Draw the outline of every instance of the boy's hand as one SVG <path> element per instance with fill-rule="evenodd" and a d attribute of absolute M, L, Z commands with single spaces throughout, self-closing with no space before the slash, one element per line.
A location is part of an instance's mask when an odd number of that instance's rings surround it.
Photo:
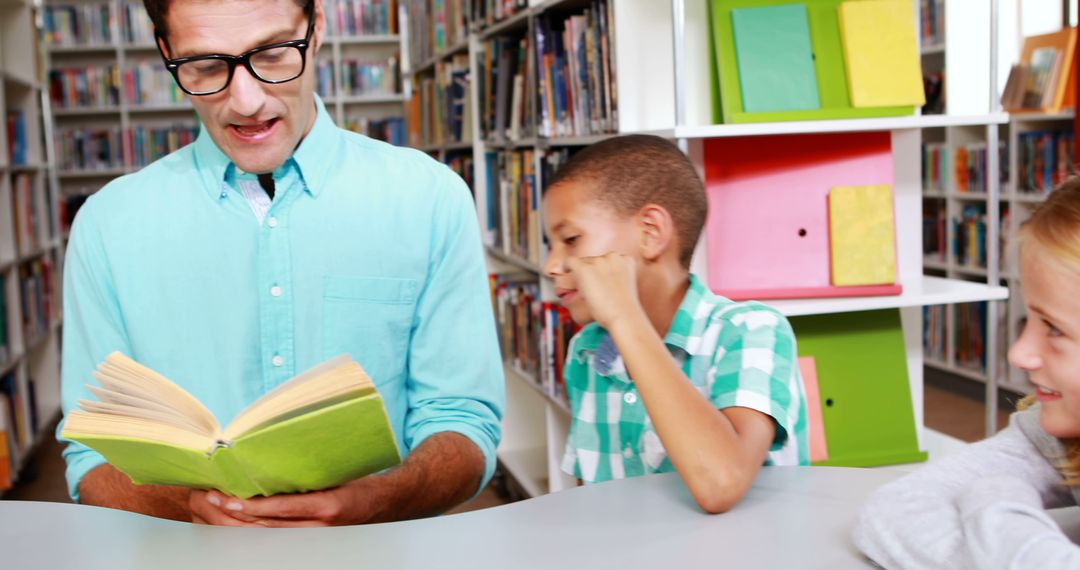
<path fill-rule="evenodd" d="M 574 277 L 578 291 L 586 303 L 593 319 L 602 327 L 610 331 L 618 319 L 633 316 L 635 311 L 642 311 L 636 288 L 636 273 L 634 261 L 631 257 L 616 253 L 608 253 L 601 256 L 589 257 L 569 257 L 566 262 L 570 272 Z"/>

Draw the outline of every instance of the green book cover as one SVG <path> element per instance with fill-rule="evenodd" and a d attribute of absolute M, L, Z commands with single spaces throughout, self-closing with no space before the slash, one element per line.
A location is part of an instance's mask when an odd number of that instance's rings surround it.
<path fill-rule="evenodd" d="M 820 105 L 806 6 L 802 4 L 733 9 L 731 15 L 743 110 L 749 112 L 796 111 L 819 109 Z"/>
<path fill-rule="evenodd" d="M 216 489 L 235 497 L 305 492 L 328 488 L 397 465 L 401 459 L 382 399 L 360 366 L 347 357 L 338 357 L 290 380 L 251 405 L 223 430 L 198 401 L 160 375 L 116 353 L 106 360 L 95 375 L 103 386 L 92 389 L 102 402 L 80 402 L 82 409 L 69 414 L 61 436 L 93 448 L 138 484 L 176 485 L 204 489 Z"/>

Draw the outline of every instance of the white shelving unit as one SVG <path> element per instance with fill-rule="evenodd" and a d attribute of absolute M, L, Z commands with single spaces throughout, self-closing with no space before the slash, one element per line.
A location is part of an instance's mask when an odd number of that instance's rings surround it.
<path fill-rule="evenodd" d="M 770 302 L 787 316 L 794 316 L 894 308 L 901 308 L 910 384 L 921 449 L 935 448 L 940 438 L 922 428 L 922 307 L 926 305 L 1001 300 L 1010 296 L 1007 286 L 952 277 L 924 276 L 921 242 L 922 190 L 920 171 L 922 133 L 926 129 L 996 130 L 1009 121 L 1008 116 L 991 108 L 990 85 L 992 81 L 989 7 L 963 0 L 948 0 L 976 11 L 986 10 L 985 42 L 964 47 L 975 59 L 969 65 L 987 67 L 960 92 L 974 91 L 983 103 L 945 115 L 734 125 L 712 125 L 709 80 L 709 46 L 706 0 L 676 0 L 662 1 L 612 0 L 615 39 L 612 47 L 619 102 L 619 133 L 650 133 L 678 141 L 700 168 L 703 142 L 706 138 L 765 136 L 809 133 L 882 131 L 891 132 L 894 164 L 899 278 L 905 292 L 900 296 L 786 300 Z M 501 463 L 530 495 L 562 490 L 577 483 L 560 471 L 561 456 L 571 416 L 566 403 L 548 395 L 535 377 L 506 364 L 507 400 L 503 440 L 498 452 Z M 476 135 L 471 142 L 477 166 L 475 193 L 479 215 L 484 222 L 488 182 L 482 160 L 487 150 L 513 148 L 543 151 L 563 146 L 591 144 L 612 135 L 558 139 L 531 138 L 494 143 Z M 588 4 L 580 0 L 545 0 L 531 3 L 527 10 L 489 28 L 470 31 L 470 58 L 474 63 L 486 38 L 531 28 L 533 20 L 551 11 Z M 549 280 L 540 276 L 540 264 L 488 247 L 489 268 L 492 272 L 532 275 L 539 284 L 543 300 L 554 299 Z M 700 276 L 705 276 L 705 243 L 701 243 L 691 268 Z M 474 95 L 468 104 L 472 105 L 473 133 L 480 133 L 479 104 Z M 942 45 L 924 51 L 943 57 L 948 51 Z M 418 74 L 438 60 L 438 56 L 412 69 Z M 998 188 L 994 184 L 986 196 L 997 196 Z M 471 72 L 475 78 L 479 69 L 474 65 Z"/>
<path fill-rule="evenodd" d="M 0 324 L 7 346 L 0 353 L 0 395 L 6 377 L 12 379 L 17 396 L 12 403 L 0 396 L 0 437 L 5 439 L 9 454 L 12 475 L 16 480 L 28 457 L 39 443 L 52 435 L 48 428 L 60 411 L 59 355 L 61 319 L 59 285 L 63 260 L 55 188 L 47 181 L 53 163 L 43 144 L 42 106 L 43 100 L 40 60 L 35 26 L 36 8 L 34 1 L 5 0 L 0 3 L 0 101 L 7 117 L 14 111 L 22 112 L 24 133 L 21 144 L 9 138 L 8 128 L 0 134 L 0 298 L 2 305 Z M 25 156 L 20 161 L 10 153 L 19 144 L 23 145 Z M 35 296 L 33 279 L 36 273 L 42 296 Z M 48 307 L 37 302 L 47 298 Z"/>

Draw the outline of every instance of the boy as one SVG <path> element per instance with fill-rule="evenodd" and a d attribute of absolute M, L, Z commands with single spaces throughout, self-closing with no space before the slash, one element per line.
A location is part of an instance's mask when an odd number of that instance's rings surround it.
<path fill-rule="evenodd" d="M 746 493 L 762 463 L 781 465 L 808 463 L 807 416 L 793 333 L 787 320 L 775 310 L 757 303 L 736 303 L 711 293 L 689 270 L 692 254 L 706 217 L 707 203 L 703 186 L 688 158 L 669 142 L 653 136 L 633 135 L 609 139 L 581 151 L 558 172 L 543 200 L 545 229 L 552 249 L 543 269 L 553 280 L 557 296 L 578 324 L 587 324 L 572 340 L 564 373 L 573 416 L 562 469 L 589 483 L 649 473 L 677 471 L 702 509 L 714 514 L 730 509 Z"/>

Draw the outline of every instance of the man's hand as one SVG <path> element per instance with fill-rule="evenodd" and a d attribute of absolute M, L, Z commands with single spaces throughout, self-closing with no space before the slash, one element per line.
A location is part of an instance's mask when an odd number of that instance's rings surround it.
<path fill-rule="evenodd" d="M 245 500 L 234 498 L 216 491 L 193 491 L 189 502 L 193 523 L 225 526 L 298 527 L 311 527 L 362 524 L 378 518 L 378 513 L 373 512 L 374 502 L 370 499 L 378 492 L 373 486 L 373 477 L 365 477 L 327 490 L 298 494 L 286 494 L 267 497 L 255 497 Z"/>
<path fill-rule="evenodd" d="M 616 320 L 631 315 L 636 311 L 643 314 L 636 287 L 636 272 L 634 260 L 628 256 L 616 253 L 608 253 L 601 256 L 591 257 L 567 257 L 567 266 L 573 276 L 579 293 L 588 305 L 592 318 L 603 328 L 611 330 Z"/>
<path fill-rule="evenodd" d="M 477 488 L 484 472 L 484 457 L 479 448 L 466 437 L 456 432 L 443 432 L 431 436 L 410 453 L 403 464 L 386 472 L 370 475 L 327 490 L 298 494 L 257 497 L 244 500 L 228 496 L 216 491 L 192 491 L 188 501 L 194 523 L 227 526 L 270 527 L 309 527 L 382 522 L 432 516 L 450 509 L 469 497 Z"/>

